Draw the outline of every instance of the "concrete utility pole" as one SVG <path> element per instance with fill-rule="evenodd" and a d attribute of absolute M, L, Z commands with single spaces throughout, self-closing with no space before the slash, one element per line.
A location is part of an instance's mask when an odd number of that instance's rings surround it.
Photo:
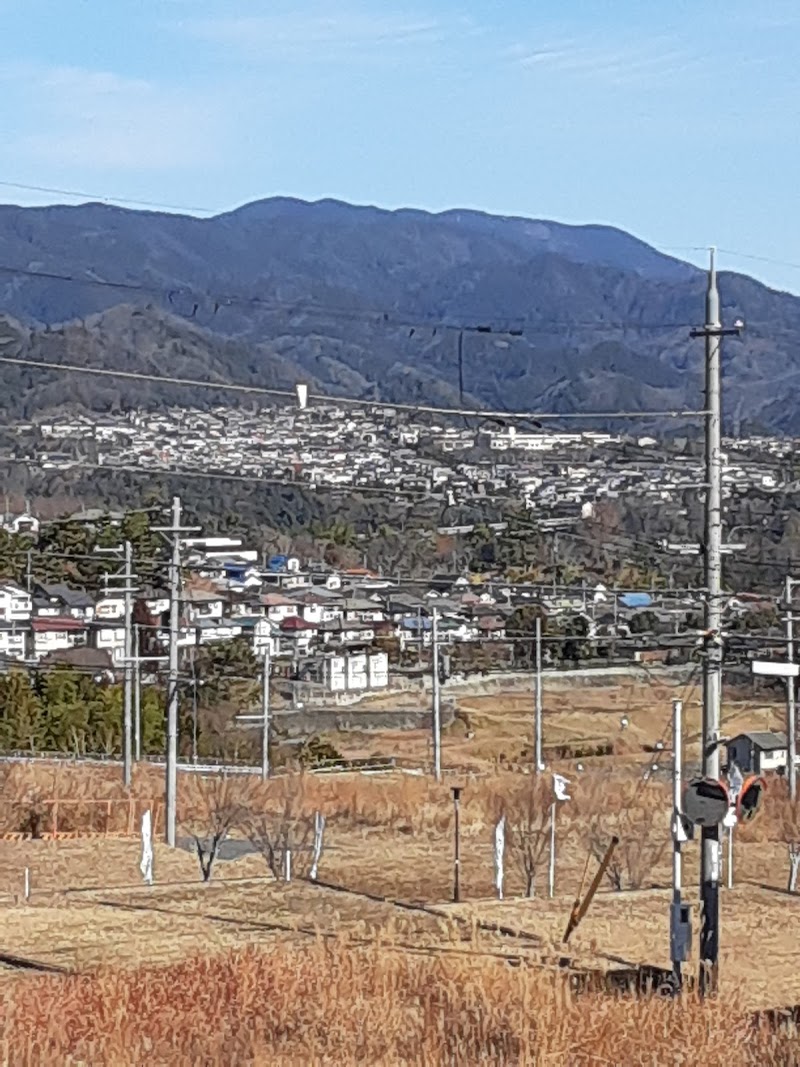
<path fill-rule="evenodd" d="M 262 712 L 262 744 L 261 779 L 266 782 L 270 775 L 270 752 L 269 748 L 270 740 L 269 734 L 270 728 L 270 688 L 271 666 L 271 652 L 269 642 L 265 649 L 262 676 L 262 690 L 261 694 Z"/>
<path fill-rule="evenodd" d="M 132 780 L 133 733 L 132 718 L 133 675 L 132 670 L 132 624 L 133 606 L 132 595 L 138 591 L 131 583 L 137 578 L 132 569 L 133 563 L 133 554 L 131 542 L 126 540 L 123 545 L 112 548 L 96 547 L 95 552 L 99 554 L 111 554 L 118 557 L 121 553 L 124 563 L 124 571 L 110 576 L 124 582 L 122 587 L 116 586 L 109 590 L 108 575 L 104 575 L 105 595 L 112 591 L 123 596 L 123 711 L 122 750 L 123 780 L 126 788 L 130 787 Z"/>
<path fill-rule="evenodd" d="M 124 632 L 123 719 L 123 757 L 124 783 L 127 788 L 131 785 L 132 775 L 133 741 L 132 714 L 133 686 L 132 640 L 133 590 L 130 583 L 133 578 L 132 569 L 133 557 L 131 541 L 126 540 L 124 544 L 125 577 L 124 600 Z"/>
<path fill-rule="evenodd" d="M 791 800 L 795 800 L 797 791 L 796 754 L 796 712 L 795 689 L 796 682 L 794 677 L 790 676 L 786 678 L 786 708 L 788 756 L 787 761 L 788 783 Z M 788 575 L 785 580 L 785 593 L 786 615 L 785 627 L 788 663 L 794 663 L 793 608 L 793 590 L 795 581 Z"/>
<path fill-rule="evenodd" d="M 719 779 L 719 739 L 722 673 L 721 614 L 722 513 L 721 506 L 721 336 L 720 305 L 713 248 L 710 259 L 706 300 L 706 321 L 704 331 L 706 346 L 706 466 L 705 565 L 706 603 L 705 608 L 706 654 L 703 664 L 702 767 L 704 777 Z M 702 828 L 701 881 L 700 989 L 702 993 L 715 992 L 718 983 L 720 842 L 718 826 Z"/>
<path fill-rule="evenodd" d="M 542 680 L 542 621 L 540 616 L 535 619 L 535 694 L 534 751 L 535 766 L 534 770 L 537 775 L 543 770 L 543 723 Z"/>
<path fill-rule="evenodd" d="M 172 537 L 172 547 L 169 571 L 170 605 L 168 671 L 166 761 L 166 807 L 165 834 L 166 842 L 171 848 L 176 846 L 177 798 L 178 705 L 179 688 L 179 651 L 178 646 L 180 622 L 181 558 L 181 535 L 193 532 L 197 529 L 182 526 L 182 504 L 179 496 L 174 496 L 172 504 L 172 521 L 169 527 L 153 528 Z"/>
<path fill-rule="evenodd" d="M 436 781 L 441 781 L 441 716 L 440 693 L 439 660 L 438 633 L 438 613 L 435 608 L 432 613 L 431 630 L 432 652 L 432 720 L 433 742 L 433 768 Z"/>
<path fill-rule="evenodd" d="M 180 621 L 181 560 L 180 533 L 182 514 L 181 500 L 176 495 L 173 499 L 172 520 L 173 543 L 170 570 L 170 605 L 167 727 L 166 776 L 166 840 L 169 847 L 175 847 L 176 839 L 178 714 L 179 654 L 178 645 Z"/>
<path fill-rule="evenodd" d="M 705 654 L 703 665 L 702 768 L 703 777 L 719 780 L 719 750 L 722 677 L 722 470 L 721 447 L 721 339 L 726 334 L 739 334 L 740 326 L 727 330 L 722 328 L 714 251 L 713 247 L 710 254 L 704 327 L 690 331 L 692 337 L 703 337 L 705 341 L 705 376 L 706 410 L 705 434 L 706 472 L 705 536 L 704 540 L 706 601 L 705 608 Z M 700 956 L 700 991 L 702 995 L 715 993 L 718 981 L 720 838 L 719 825 L 702 828 L 700 893 L 701 907 Z"/>
<path fill-rule="evenodd" d="M 134 717 L 134 758 L 136 762 L 141 761 L 142 739 L 141 700 L 141 676 L 140 649 L 140 626 L 136 623 L 133 627 L 134 685 L 133 689 Z"/>
<path fill-rule="evenodd" d="M 672 900 L 670 930 L 670 943 L 675 989 L 680 990 L 682 983 L 681 964 L 685 957 L 684 948 L 680 934 L 682 927 L 682 899 L 681 895 L 682 879 L 682 842 L 685 836 L 681 820 L 682 806 L 682 701 L 677 699 L 673 701 L 673 810 L 672 817 L 673 853 L 672 876 Z"/>

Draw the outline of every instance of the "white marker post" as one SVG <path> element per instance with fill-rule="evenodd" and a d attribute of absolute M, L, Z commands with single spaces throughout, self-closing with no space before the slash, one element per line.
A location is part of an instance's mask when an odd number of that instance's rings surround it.
<path fill-rule="evenodd" d="M 144 812 L 142 819 L 141 829 L 142 847 L 142 856 L 140 864 L 140 870 L 145 884 L 149 885 L 153 885 L 153 853 L 151 813 L 149 809 Z"/>
<path fill-rule="evenodd" d="M 503 901 L 504 865 L 505 827 L 505 815 L 496 824 L 494 836 L 494 851 L 495 885 L 498 899 Z"/>
<path fill-rule="evenodd" d="M 727 883 L 727 889 L 733 889 L 733 871 L 734 855 L 733 851 L 734 835 L 734 830 L 737 823 L 736 803 L 744 781 L 743 776 L 737 765 L 733 762 L 728 771 L 729 794 L 731 802 L 731 806 L 723 821 L 723 826 L 728 830 Z"/>
<path fill-rule="evenodd" d="M 318 873 L 318 869 L 323 847 L 323 838 L 326 818 L 318 811 L 316 811 L 314 822 L 314 841 L 312 855 L 312 863 L 310 871 L 310 880 L 316 881 Z"/>
<path fill-rule="evenodd" d="M 571 799 L 566 790 L 570 780 L 561 775 L 553 773 L 553 786 L 554 798 L 551 805 L 549 874 L 548 883 L 548 893 L 550 898 L 554 898 L 555 882 L 555 866 L 556 844 L 555 829 L 557 808 L 559 801 L 565 802 Z"/>

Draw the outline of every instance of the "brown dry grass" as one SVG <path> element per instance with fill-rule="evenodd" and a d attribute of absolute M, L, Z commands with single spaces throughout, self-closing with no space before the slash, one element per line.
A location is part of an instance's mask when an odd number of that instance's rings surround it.
<path fill-rule="evenodd" d="M 544 738 L 546 746 L 613 743 L 616 756 L 579 758 L 584 765 L 599 766 L 637 761 L 646 747 L 670 738 L 672 698 L 683 700 L 685 736 L 697 738 L 701 720 L 698 675 L 688 681 L 665 682 L 642 673 L 642 677 L 615 684 L 591 686 L 544 686 Z M 499 765 L 530 763 L 534 707 L 532 690 L 473 696 L 459 693 L 455 698 L 459 717 L 443 738 L 443 765 L 480 772 L 495 771 Z M 397 755 L 422 764 L 431 761 L 431 745 L 428 730 L 375 734 L 335 734 L 328 739 L 345 755 L 355 757 Z M 743 730 L 784 729 L 785 709 L 774 694 L 745 689 L 726 692 L 721 723 L 726 734 L 732 735 Z M 699 755 L 697 739 L 686 745 L 685 759 L 694 761 Z M 401 707 L 402 699 L 384 697 L 375 706 Z M 408 695 L 408 706 L 426 706 L 426 697 Z M 559 769 L 573 771 L 578 759 L 560 761 Z M 630 721 L 626 731 L 619 730 L 622 715 Z"/>
<path fill-rule="evenodd" d="M 602 840 L 622 826 L 633 862 L 646 857 L 645 885 L 665 886 L 669 880 L 668 785 L 661 777 L 642 784 L 641 771 L 653 758 L 634 750 L 663 736 L 672 690 L 632 698 L 621 689 L 601 690 L 549 710 L 548 730 L 562 717 L 566 737 L 617 732 L 620 714 L 629 714 L 629 756 L 587 762 L 584 774 L 570 769 L 572 800 L 558 811 L 557 899 L 542 900 L 545 871 L 538 876 L 535 900 L 493 901 L 491 832 L 498 813 L 528 777 L 496 770 L 479 754 L 482 740 L 498 732 L 500 745 L 522 740 L 529 725 L 527 696 L 480 699 L 486 720 L 464 748 L 477 770 L 440 784 L 416 776 L 304 775 L 236 785 L 237 803 L 261 812 L 281 811 L 288 795 L 301 816 L 320 811 L 328 818 L 320 879 L 356 892 L 275 882 L 260 855 L 218 862 L 210 885 L 203 885 L 194 855 L 156 843 L 154 888 L 140 885 L 138 840 L 0 841 L 0 904 L 20 894 L 24 867 L 32 869 L 32 905 L 0 907 L 0 945 L 16 955 L 77 970 L 76 978 L 25 979 L 2 972 L 2 1054 L 5 1062 L 178 1063 L 414 1062 L 651 1063 L 703 1057 L 709 1064 L 729 1062 L 732 1046 L 738 1062 L 795 1062 L 800 1050 L 747 1024 L 745 1010 L 800 1001 L 800 938 L 795 938 L 800 900 L 745 884 L 786 885 L 785 802 L 772 783 L 760 819 L 736 832 L 736 889 L 723 895 L 721 968 L 726 1009 L 591 996 L 573 1000 L 552 965 L 573 898 L 581 883 L 594 830 Z M 664 890 L 612 894 L 605 884 L 570 946 L 570 954 L 588 966 L 611 966 L 610 956 L 665 966 L 668 962 L 668 909 Z M 2 788 L 17 797 L 34 788 L 38 802 L 48 797 L 128 803 L 116 768 L 17 767 Z M 461 784 L 461 890 L 468 904 L 451 914 L 453 813 L 450 784 Z M 200 782 L 179 777 L 179 816 L 185 829 L 197 822 Z M 144 802 L 162 796 L 163 772 L 139 768 L 133 793 Z M 499 922 L 536 936 L 534 940 L 505 939 L 475 927 L 477 920 Z M 697 843 L 685 846 L 685 897 L 696 901 Z M 728 705 L 726 730 L 763 725 L 746 706 Z M 435 913 L 409 912 L 358 893 L 427 902 Z M 508 856 L 505 893 L 511 898 L 524 892 L 522 874 Z M 445 741 L 445 761 L 459 762 L 453 737 Z M 637 840 L 640 818 L 650 824 L 647 839 Z M 516 971 L 501 959 L 511 954 L 523 959 Z M 769 957 L 769 967 L 752 968 L 754 955 Z"/>
<path fill-rule="evenodd" d="M 24 1067 L 46 1063 L 273 1064 L 322 1063 L 441 1064 L 490 1062 L 508 1064 L 573 1065 L 702 1062 L 711 1065 L 729 1064 L 732 1050 L 738 1065 L 796 1061 L 797 1040 L 755 1028 L 736 999 L 702 1005 L 688 997 L 682 1002 L 589 995 L 573 997 L 563 978 L 477 956 L 469 959 L 414 957 L 394 951 L 390 945 L 357 949 L 336 943 L 316 943 L 304 946 L 280 945 L 268 954 L 253 952 L 190 960 L 166 969 L 118 970 L 71 978 L 42 978 L 3 987 L 1 1047 L 4 1061 Z"/>

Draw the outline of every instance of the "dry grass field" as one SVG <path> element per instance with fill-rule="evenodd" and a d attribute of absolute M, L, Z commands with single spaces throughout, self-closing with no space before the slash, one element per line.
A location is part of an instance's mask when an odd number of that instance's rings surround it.
<path fill-rule="evenodd" d="M 800 899 L 787 894 L 786 810 L 779 783 L 770 785 L 763 815 L 735 835 L 735 887 L 722 893 L 721 999 L 715 1003 L 577 990 L 575 980 L 669 965 L 669 783 L 662 770 L 645 780 L 642 773 L 657 757 L 645 749 L 668 736 L 671 697 L 684 696 L 690 736 L 698 716 L 697 694 L 648 684 L 547 694 L 545 728 L 551 743 L 613 741 L 615 755 L 561 760 L 573 796 L 558 811 L 556 894 L 546 895 L 549 786 L 518 770 L 532 711 L 528 695 L 464 698 L 459 721 L 445 739 L 444 764 L 459 768 L 441 784 L 416 775 L 292 775 L 269 782 L 180 779 L 179 832 L 187 847 L 172 850 L 156 840 L 153 887 L 142 885 L 139 840 L 134 836 L 0 840 L 0 1054 L 6 1063 L 457 1063 L 624 1064 L 703 1061 L 754 1063 L 800 1062 L 794 1037 L 753 1022 L 753 1011 L 800 1003 Z M 113 812 L 114 828 L 160 800 L 163 773 L 137 768 L 131 807 L 114 768 L 26 766 L 6 772 L 0 793 L 3 826 L 35 812 L 45 832 L 57 797 L 60 820 L 97 822 L 94 807 Z M 280 825 L 298 839 L 317 811 L 327 820 L 318 880 L 310 883 L 302 862 L 287 885 L 257 848 L 267 825 Z M 598 857 L 614 831 L 621 837 L 616 870 L 620 892 L 606 879 L 568 947 L 561 942 L 572 902 L 597 868 Z M 206 836 L 225 814 L 237 858 L 218 858 L 209 882 L 203 882 L 190 835 Z M 741 698 L 726 705 L 726 731 L 778 725 L 779 709 Z M 495 897 L 492 840 L 494 824 L 504 813 L 509 824 L 504 901 Z M 453 905 L 453 784 L 461 785 L 461 902 Z M 685 845 L 684 890 L 688 902 L 697 902 L 698 844 Z M 527 898 L 523 829 L 534 844 L 533 898 Z M 425 757 L 423 737 L 403 735 L 404 754 Z M 394 742 L 385 734 L 369 743 L 384 750 Z M 25 868 L 30 876 L 31 898 L 22 899 Z"/>
<path fill-rule="evenodd" d="M 687 741 L 685 759 L 696 760 L 699 756 L 698 739 L 701 722 L 701 693 L 698 674 L 670 682 L 646 676 L 603 685 L 545 688 L 543 696 L 543 732 L 546 749 L 566 745 L 578 748 L 609 743 L 614 746 L 615 761 L 636 757 L 659 741 L 670 743 L 671 703 L 675 697 L 684 701 L 684 725 Z M 479 773 L 485 769 L 530 762 L 535 698 L 532 691 L 473 696 L 460 694 L 454 698 L 457 718 L 444 737 L 445 764 Z M 722 728 L 728 736 L 744 730 L 784 729 L 785 711 L 777 695 L 768 690 L 758 693 L 747 690 L 726 692 L 722 718 Z M 367 735 L 339 734 L 329 739 L 348 757 L 397 755 L 424 765 L 432 757 L 429 731 L 419 730 Z M 578 764 L 603 765 L 609 757 L 582 757 L 561 762 L 566 771 Z M 402 706 L 399 699 L 377 698 L 371 703 L 377 708 Z M 404 699 L 409 706 L 420 706 L 420 698 L 410 695 Z M 619 723 L 624 716 L 630 724 L 623 731 Z"/>

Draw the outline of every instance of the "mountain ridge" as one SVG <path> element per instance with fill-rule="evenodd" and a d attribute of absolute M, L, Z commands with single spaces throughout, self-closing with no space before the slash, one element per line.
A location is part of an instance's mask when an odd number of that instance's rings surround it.
<path fill-rule="evenodd" d="M 82 348 L 75 338 L 84 330 L 85 349 L 100 366 L 124 356 L 130 369 L 167 365 L 179 347 L 183 376 L 268 382 L 301 375 L 322 390 L 404 402 L 460 403 L 457 327 L 491 325 L 500 337 L 467 331 L 463 345 L 464 396 L 472 403 L 500 409 L 588 410 L 602 396 L 604 407 L 634 407 L 646 397 L 655 408 L 701 407 L 701 343 L 688 341 L 688 326 L 703 319 L 704 272 L 655 249 L 622 230 L 597 224 L 581 226 L 459 209 L 440 212 L 353 206 L 340 201 L 266 198 L 207 219 L 100 204 L 28 208 L 0 205 L 0 303 L 6 341 L 22 354 L 48 349 L 57 361 Z M 800 433 L 800 415 L 790 397 L 800 366 L 800 300 L 738 274 L 719 275 L 725 319 L 745 318 L 745 337 L 726 342 L 725 406 L 749 428 Z M 37 392 L 30 371 L 15 378 L 2 369 L 9 403 L 35 408 Z M 89 389 L 75 402 L 108 404 L 108 391 Z M 103 318 L 135 299 L 139 315 Z M 138 395 L 125 386 L 113 402 L 132 403 Z M 185 403 L 206 404 L 198 391 L 185 390 Z M 137 350 L 135 336 L 144 326 L 148 322 L 143 352 Z"/>

